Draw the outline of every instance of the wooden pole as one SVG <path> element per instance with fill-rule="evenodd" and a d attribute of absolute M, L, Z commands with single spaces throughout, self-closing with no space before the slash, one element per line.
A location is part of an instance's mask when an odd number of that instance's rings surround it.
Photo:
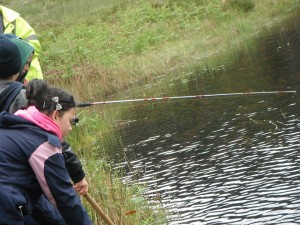
<path fill-rule="evenodd" d="M 91 194 L 87 193 L 84 196 L 85 198 L 92 206 L 98 213 L 101 217 L 106 223 L 106 224 L 110 225 L 114 225 L 114 224 L 110 218 L 109 217 L 97 203 L 90 195 Z"/>

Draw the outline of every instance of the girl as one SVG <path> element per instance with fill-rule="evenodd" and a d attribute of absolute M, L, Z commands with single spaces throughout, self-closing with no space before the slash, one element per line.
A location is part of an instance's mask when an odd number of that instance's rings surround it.
<path fill-rule="evenodd" d="M 26 94 L 29 107 L 25 110 L 19 110 L 13 115 L 4 112 L 0 114 L 0 194 L 0 224 L 12 224 L 19 225 L 24 224 L 24 217 L 29 214 L 33 206 L 42 194 L 45 194 L 50 202 L 56 207 L 68 225 L 88 225 L 92 224 L 90 219 L 86 211 L 83 207 L 70 181 L 71 180 L 66 169 L 64 160 L 61 149 L 61 143 L 68 132 L 72 130 L 72 124 L 75 118 L 75 102 L 73 97 L 61 89 L 50 87 L 44 80 L 33 80 L 28 83 Z"/>

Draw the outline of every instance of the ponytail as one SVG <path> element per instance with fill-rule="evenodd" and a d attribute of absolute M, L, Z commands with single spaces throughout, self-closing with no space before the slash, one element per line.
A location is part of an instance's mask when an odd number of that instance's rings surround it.
<path fill-rule="evenodd" d="M 43 80 L 33 79 L 28 84 L 26 88 L 26 95 L 28 102 L 28 106 L 34 106 L 40 111 L 49 114 L 55 111 L 56 110 L 60 112 L 64 112 L 76 106 L 76 104 L 72 95 L 68 94 L 67 92 L 62 89 L 53 87 L 50 87 L 47 82 Z"/>

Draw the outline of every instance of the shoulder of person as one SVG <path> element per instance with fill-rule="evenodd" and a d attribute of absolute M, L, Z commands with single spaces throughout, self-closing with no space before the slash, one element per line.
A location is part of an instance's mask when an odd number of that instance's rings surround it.
<path fill-rule="evenodd" d="M 4 80 L 0 79 L 0 93 L 11 84 L 15 81 L 8 80 Z"/>
<path fill-rule="evenodd" d="M 19 17 L 20 17 L 20 14 L 11 9 L 8 8 L 1 5 L 0 4 L 0 8 L 2 12 L 3 17 L 9 22 L 13 22 L 15 20 Z"/>

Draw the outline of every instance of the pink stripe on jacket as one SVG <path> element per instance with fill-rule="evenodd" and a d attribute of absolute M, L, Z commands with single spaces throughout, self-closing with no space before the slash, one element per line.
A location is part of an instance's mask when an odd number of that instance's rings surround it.
<path fill-rule="evenodd" d="M 56 207 L 57 207 L 57 205 L 47 183 L 45 175 L 45 163 L 47 159 L 54 155 L 58 153 L 62 153 L 61 149 L 58 148 L 52 145 L 47 142 L 45 142 L 45 143 L 39 146 L 29 158 L 29 162 L 32 168 L 41 187 L 43 191 L 51 203 Z"/>

